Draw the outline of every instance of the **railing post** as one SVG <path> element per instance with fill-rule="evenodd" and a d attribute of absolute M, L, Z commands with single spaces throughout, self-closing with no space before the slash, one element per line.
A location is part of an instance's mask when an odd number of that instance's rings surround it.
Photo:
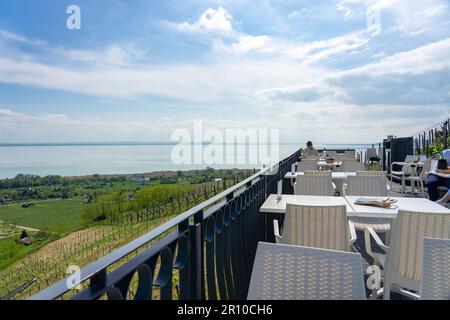
<path fill-rule="evenodd" d="M 201 273 L 202 263 L 201 265 L 202 257 L 201 245 L 202 243 L 201 236 L 202 232 L 200 223 L 198 223 L 189 225 L 190 251 L 190 257 L 189 261 L 190 267 L 190 294 L 192 300 L 202 300 L 202 271 Z"/>
<path fill-rule="evenodd" d="M 203 211 L 198 211 L 194 216 L 194 224 L 190 226 L 190 240 L 191 244 L 192 252 L 190 256 L 191 270 L 191 294 L 193 299 L 200 300 L 205 300 L 205 283 L 204 274 L 205 270 L 204 261 L 204 230 Z"/>
<path fill-rule="evenodd" d="M 102 269 L 90 278 L 90 287 L 98 288 L 98 289 L 102 288 L 102 289 L 106 288 L 107 282 L 107 273 L 106 269 Z"/>

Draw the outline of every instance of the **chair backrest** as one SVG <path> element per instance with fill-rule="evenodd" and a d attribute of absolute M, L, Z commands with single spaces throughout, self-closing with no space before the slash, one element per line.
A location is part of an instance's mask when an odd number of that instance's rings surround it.
<path fill-rule="evenodd" d="M 362 300 L 366 299 L 361 256 L 359 253 L 342 252 L 331 250 L 259 242 L 253 266 L 247 299 L 252 300 L 330 300 L 334 299 L 343 300 Z"/>
<path fill-rule="evenodd" d="M 422 269 L 423 240 L 425 237 L 440 238 L 450 238 L 450 214 L 442 213 L 430 213 L 406 211 L 400 210 L 394 222 L 391 234 L 390 247 L 386 263 L 386 281 L 391 282 L 394 278 L 394 282 L 407 288 L 418 291 Z"/>
<path fill-rule="evenodd" d="M 428 173 L 431 169 L 433 160 L 432 158 L 427 158 L 425 162 L 420 173 L 420 176 L 421 180 L 425 181 L 427 178 Z"/>
<path fill-rule="evenodd" d="M 387 172 L 385 171 L 357 171 L 356 174 L 356 176 L 372 176 L 383 177 L 385 180 L 387 176 Z"/>
<path fill-rule="evenodd" d="M 367 159 L 369 159 L 373 157 L 378 157 L 378 154 L 376 149 L 374 148 L 367 148 L 366 155 Z"/>
<path fill-rule="evenodd" d="M 364 163 L 353 161 L 349 161 L 346 159 L 345 159 L 340 167 L 340 171 L 345 172 L 352 172 L 363 171 L 365 170 L 365 166 Z"/>
<path fill-rule="evenodd" d="M 294 195 L 313 195 L 332 196 L 334 192 L 333 193 L 332 176 L 310 176 L 305 175 L 296 177 L 296 181 L 294 187 Z"/>
<path fill-rule="evenodd" d="M 332 171 L 330 170 L 319 171 L 317 170 L 305 170 L 304 173 L 305 176 L 332 176 Z"/>
<path fill-rule="evenodd" d="M 355 155 L 355 151 L 350 150 L 346 150 L 344 153 L 344 158 L 356 158 Z"/>
<path fill-rule="evenodd" d="M 337 156 L 337 152 L 333 150 L 329 150 L 331 151 L 326 151 L 326 156 L 329 158 L 336 158 Z"/>
<path fill-rule="evenodd" d="M 422 269 L 420 289 L 420 298 L 426 300 L 450 300 L 450 239 L 444 239 L 428 238 L 424 238 L 422 262 Z"/>
<path fill-rule="evenodd" d="M 316 162 L 319 158 L 319 156 L 317 155 L 304 155 L 302 159 L 302 161 L 307 160 L 316 160 Z"/>
<path fill-rule="evenodd" d="M 314 170 L 312 171 L 318 170 L 319 166 L 318 165 L 317 160 L 309 159 L 302 159 L 302 161 L 298 162 L 297 165 L 297 172 L 303 172 L 307 170 Z"/>
<path fill-rule="evenodd" d="M 436 170 L 437 169 L 438 161 L 437 159 L 432 159 L 431 162 L 430 168 L 431 172 L 432 170 Z"/>
<path fill-rule="evenodd" d="M 407 155 L 405 158 L 404 162 L 411 162 L 418 161 L 419 157 L 418 155 Z"/>
<path fill-rule="evenodd" d="M 387 196 L 387 190 L 386 179 L 382 176 L 348 176 L 347 179 L 347 187 L 345 191 L 345 195 L 350 196 Z"/>
<path fill-rule="evenodd" d="M 349 250 L 348 226 L 346 214 L 346 205 L 336 206 L 314 206 L 296 205 L 287 203 L 282 238 L 280 243 L 287 244 L 296 245 L 345 251 Z"/>

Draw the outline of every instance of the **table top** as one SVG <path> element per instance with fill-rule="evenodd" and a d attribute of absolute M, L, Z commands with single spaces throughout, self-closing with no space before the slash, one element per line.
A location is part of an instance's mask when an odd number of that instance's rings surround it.
<path fill-rule="evenodd" d="M 436 172 L 436 170 L 433 170 L 429 171 L 429 174 L 431 174 L 441 177 L 450 179 L 450 174 L 447 174 Z"/>
<path fill-rule="evenodd" d="M 318 205 L 327 206 L 346 205 L 348 212 L 353 210 L 343 197 L 321 196 L 315 196 L 293 195 L 287 195 L 283 194 L 281 200 L 277 200 L 277 194 L 271 194 L 266 200 L 260 208 L 260 212 L 269 213 L 285 213 L 287 203 L 295 204 L 300 205 Z"/>
<path fill-rule="evenodd" d="M 360 205 L 355 205 L 354 202 L 361 196 L 345 196 L 345 198 L 354 211 L 354 216 L 361 217 L 368 217 L 391 218 L 396 218 L 399 210 L 426 212 L 430 212 L 445 213 L 450 214 L 450 210 L 427 199 L 423 198 L 395 197 L 389 197 L 398 201 L 389 208 L 383 208 L 370 206 Z M 378 199 L 381 197 L 363 197 L 368 198 Z"/>
<path fill-rule="evenodd" d="M 334 196 L 312 196 L 290 195 L 282 195 L 282 200 L 277 200 L 275 194 L 271 194 L 263 204 L 260 209 L 260 212 L 267 213 L 286 213 L 286 203 L 309 205 L 320 205 L 324 206 L 331 205 L 346 205 L 348 217 L 386 218 L 396 218 L 399 209 L 405 210 L 429 212 L 435 212 L 447 214 L 450 214 L 450 210 L 427 199 L 423 198 L 411 198 L 391 197 L 392 199 L 396 199 L 397 203 L 389 209 L 369 206 L 355 205 L 354 202 L 361 196 L 332 197 Z M 363 197 L 366 198 L 381 198 L 379 197 Z"/>
<path fill-rule="evenodd" d="M 407 166 L 414 166 L 421 167 L 425 165 L 425 163 L 423 162 L 393 162 L 392 164 Z"/>
<path fill-rule="evenodd" d="M 317 165 L 322 166 L 340 166 L 342 165 L 342 161 L 328 162 L 320 160 L 316 162 L 319 164 Z"/>
<path fill-rule="evenodd" d="M 343 180 L 347 179 L 348 176 L 356 176 L 356 172 L 332 172 L 332 179 L 339 180 Z M 304 172 L 297 172 L 293 173 L 288 171 L 284 177 L 284 178 L 288 179 L 292 179 L 296 177 L 296 176 L 300 176 L 304 175 Z"/>

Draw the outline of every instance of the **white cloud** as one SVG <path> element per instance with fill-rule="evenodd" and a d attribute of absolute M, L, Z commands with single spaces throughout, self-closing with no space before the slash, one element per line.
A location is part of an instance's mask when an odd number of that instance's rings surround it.
<path fill-rule="evenodd" d="M 437 0 L 431 0 L 431 5 L 426 6 L 414 0 L 403 9 L 400 1 L 341 0 L 341 9 L 347 19 L 365 16 L 367 6 L 378 6 L 382 11 L 383 29 L 389 36 L 376 36 L 367 30 L 353 31 L 323 40 L 305 42 L 300 38 L 275 34 L 249 34 L 236 30 L 232 15 L 223 8 L 206 10 L 197 20 L 170 25 L 196 40 L 201 39 L 202 49 L 207 38 L 213 48 L 198 61 L 194 58 L 188 63 L 153 64 L 144 58 L 136 45 L 111 44 L 103 48 L 84 50 L 71 50 L 47 47 L 47 52 L 57 53 L 64 59 L 63 63 L 28 53 L 24 55 L 0 51 L 0 82 L 39 87 L 104 97 L 140 99 L 149 95 L 178 100 L 180 109 L 188 102 L 200 103 L 204 106 L 219 105 L 230 110 L 229 117 L 216 121 L 207 119 L 212 126 L 246 127 L 248 123 L 240 118 L 243 109 L 261 116 L 251 126 L 277 127 L 283 130 L 282 136 L 295 141 L 309 138 L 323 143 L 327 136 L 334 142 L 358 142 L 379 141 L 386 133 L 408 134 L 450 115 L 450 84 L 450 39 L 447 33 L 443 42 L 424 38 L 399 47 L 396 42 L 425 30 L 435 30 L 448 12 L 448 6 Z M 68 140 L 69 136 L 97 140 L 167 140 L 168 132 L 174 128 L 189 125 L 189 119 L 183 120 L 176 119 L 177 112 L 170 113 L 170 118 L 158 116 L 150 122 L 140 119 L 133 121 L 109 121 L 92 118 L 71 118 L 62 114 L 33 117 L 16 112 L 11 109 L 0 109 L 0 132 L 4 136 L 25 135 L 29 137 L 52 136 L 58 129 L 64 134 L 59 138 Z M 0 40 L 12 42 L 33 41 L 20 35 L 5 33 Z M 330 67 L 334 61 L 351 61 L 343 71 L 336 66 Z M 290 18 L 307 12 L 301 10 Z M 395 54 L 401 48 L 404 52 Z M 194 33 L 203 34 L 199 38 Z"/>
<path fill-rule="evenodd" d="M 21 34 L 16 33 L 6 30 L 0 29 L 0 40 L 7 41 L 17 42 L 22 43 L 34 45 L 42 45 L 40 46 L 46 45 L 47 42 L 42 40 L 32 40 L 28 38 Z"/>
<path fill-rule="evenodd" d="M 67 50 L 63 49 L 55 50 L 58 54 L 62 55 L 68 59 L 87 63 L 99 65 L 108 64 L 118 66 L 125 66 L 130 64 L 134 64 L 142 57 L 143 53 L 141 50 L 139 50 L 135 44 L 131 44 L 121 45 L 114 44 L 107 47 L 107 48 L 96 51 L 92 50 L 75 49 Z"/>
<path fill-rule="evenodd" d="M 347 20 L 361 14 L 361 5 L 368 1 L 356 0 L 338 0 L 336 3 L 336 7 L 338 11 L 340 11 L 344 13 L 344 18 Z"/>
<path fill-rule="evenodd" d="M 241 36 L 238 38 L 238 42 L 231 45 L 231 47 L 235 52 L 242 53 L 247 53 L 251 51 L 259 51 L 263 49 L 266 45 L 270 39 L 270 37 L 263 35 L 265 36 L 253 36 L 248 35 L 244 36 Z"/>
<path fill-rule="evenodd" d="M 282 88 L 275 88 L 258 92 L 256 96 L 275 101 L 294 101 L 301 102 L 328 99 L 362 106 L 367 105 L 403 105 L 407 106 L 418 105 L 447 105 L 450 100 L 450 60 L 446 57 L 450 56 L 450 37 L 448 39 L 429 44 L 416 49 L 400 53 L 384 58 L 377 62 L 343 71 L 330 72 L 322 77 L 318 82 L 308 86 L 289 86 Z"/>
<path fill-rule="evenodd" d="M 62 114 L 56 114 L 30 115 L 16 112 L 9 109 L 0 109 L 0 137 L 8 137 L 8 141 L 4 138 L 0 142 L 28 142 L 43 138 L 45 142 L 68 142 L 91 141 L 170 141 L 171 134 L 175 129 L 183 128 L 192 133 L 195 121 L 202 121 L 204 130 L 213 128 L 220 130 L 245 128 L 266 129 L 276 127 L 276 123 L 269 120 L 256 119 L 252 121 L 239 121 L 216 118 L 206 118 L 202 117 L 194 118 L 172 118 L 162 117 L 154 121 L 146 121 L 146 119 L 134 120 L 108 120 L 95 117 L 72 117 Z"/>
<path fill-rule="evenodd" d="M 192 23 L 186 22 L 175 24 L 176 28 L 181 31 L 198 32 L 212 32 L 229 33 L 233 31 L 232 22 L 233 18 L 229 12 L 225 9 L 223 7 L 219 7 L 217 10 L 212 8 L 207 9 L 199 18 L 198 20 Z"/>
<path fill-rule="evenodd" d="M 338 0 L 336 4 L 336 8 L 343 13 L 345 19 L 361 18 L 365 16 L 368 8 L 379 11 L 381 15 L 381 19 L 383 26 L 388 26 L 394 31 L 410 36 L 415 36 L 427 33 L 431 35 L 438 31 L 440 32 L 444 28 L 449 26 L 449 17 L 448 19 L 449 5 L 447 0 L 429 0 L 425 1 L 421 0 Z"/>
<path fill-rule="evenodd" d="M 13 111 L 9 109 L 6 109 L 0 108 L 0 117 L 21 117 L 22 115 L 23 114 L 19 113 Z"/>

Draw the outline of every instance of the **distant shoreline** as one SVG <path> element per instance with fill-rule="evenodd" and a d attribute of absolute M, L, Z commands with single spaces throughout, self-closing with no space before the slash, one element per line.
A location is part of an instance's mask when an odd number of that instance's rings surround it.
<path fill-rule="evenodd" d="M 163 170 L 139 173 L 131 173 L 109 174 L 100 174 L 76 175 L 71 175 L 67 176 L 59 175 L 51 175 L 54 176 L 60 176 L 63 178 L 73 179 L 82 178 L 88 178 L 92 177 L 97 176 L 104 178 L 121 177 L 125 177 L 129 178 L 138 177 L 149 178 L 162 177 L 169 178 L 177 176 L 177 172 L 181 172 L 185 175 L 189 175 L 197 173 L 200 171 L 207 170 L 207 167 L 202 169 L 180 170 Z M 252 169 L 248 168 L 238 168 L 222 169 L 224 168 L 217 169 L 213 168 L 214 170 L 219 171 L 231 171 L 234 173 L 259 171 L 260 169 L 256 168 Z M 18 173 L 20 174 L 27 175 L 44 177 L 49 175 L 40 175 L 34 174 Z M 15 179 L 14 178 L 0 178 L 0 180 Z"/>
<path fill-rule="evenodd" d="M 94 146 L 173 146 L 181 143 L 169 141 L 165 142 L 152 141 L 146 142 L 137 142 L 131 141 L 129 142 L 46 142 L 38 143 L 40 142 L 20 143 L 0 143 L 0 147 L 71 147 Z M 350 144 L 328 143 L 316 143 L 316 147 L 366 147 L 372 145 L 372 143 L 358 143 Z M 301 146 L 305 143 L 291 142 L 285 142 L 283 143 L 279 143 L 279 145 L 297 145 Z M 235 145 L 255 145 L 248 143 L 235 143 Z M 212 143 L 203 140 L 202 144 L 210 144 Z M 196 144 L 193 141 L 192 145 Z M 225 146 L 225 143 L 221 144 Z M 271 145 L 268 142 L 267 145 Z"/>

